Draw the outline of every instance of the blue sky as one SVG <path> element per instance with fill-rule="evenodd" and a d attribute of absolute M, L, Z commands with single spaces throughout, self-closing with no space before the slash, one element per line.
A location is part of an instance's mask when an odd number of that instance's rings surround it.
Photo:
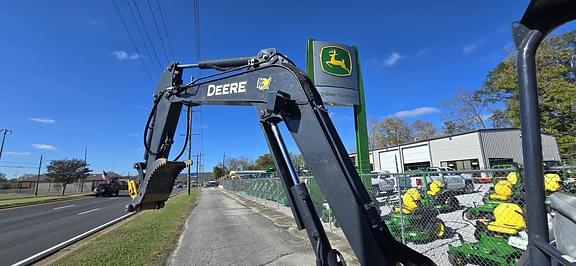
<path fill-rule="evenodd" d="M 164 54 L 160 38 L 166 42 L 166 36 L 156 33 L 147 0 L 137 2 L 162 66 L 156 63 L 154 52 L 146 48 L 133 23 L 128 24 L 130 32 L 136 37 L 138 52 L 134 49 L 112 1 L 1 1 L 0 6 L 0 89 L 0 128 L 10 128 L 14 133 L 7 136 L 3 155 L 0 161 L 0 171 L 11 176 L 34 172 L 41 153 L 47 159 L 84 158 L 84 147 L 88 147 L 88 161 L 95 172 L 106 170 L 134 174 L 132 163 L 143 159 L 142 130 L 151 105 L 153 85 L 169 61 Z M 299 67 L 305 68 L 305 45 L 308 38 L 358 45 L 366 93 L 368 118 L 381 118 L 392 115 L 402 116 L 408 120 L 421 119 L 433 121 L 438 127 L 446 114 L 440 103 L 460 88 L 478 88 L 488 72 L 506 56 L 506 48 L 512 47 L 510 23 L 520 18 L 528 1 L 493 1 L 200 1 L 200 59 L 211 59 L 253 55 L 261 48 L 275 47 L 293 59 Z M 206 106 L 193 115 L 194 133 L 204 133 L 193 138 L 193 153 L 198 153 L 203 145 L 207 170 L 222 160 L 223 153 L 235 157 L 243 155 L 252 158 L 268 151 L 252 109 L 245 107 Z M 159 24 L 158 2 L 163 6 L 176 60 L 186 63 L 194 62 L 196 57 L 192 1 L 172 0 L 151 0 Z M 330 107 L 331 115 L 348 149 L 354 149 L 353 113 L 350 107 Z M 129 22 L 133 22 L 126 0 L 117 0 L 121 13 Z M 177 137 L 173 154 L 179 149 L 183 137 Z M 151 74 L 152 82 L 143 69 L 141 58 Z M 181 121 L 177 134 L 184 133 L 185 122 Z"/>

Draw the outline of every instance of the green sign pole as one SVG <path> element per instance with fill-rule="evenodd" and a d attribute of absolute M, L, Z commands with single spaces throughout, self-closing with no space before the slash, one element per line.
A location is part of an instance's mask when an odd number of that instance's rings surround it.
<path fill-rule="evenodd" d="M 371 171 L 371 167 L 369 157 L 369 149 L 365 103 L 365 99 L 359 59 L 358 48 L 354 46 L 350 46 L 334 43 L 317 41 L 309 39 L 307 45 L 307 62 L 306 66 L 307 74 L 319 91 L 325 103 L 339 105 L 353 105 L 355 120 L 356 142 L 356 159 L 357 171 L 361 176 L 363 183 L 369 192 L 372 184 L 368 175 Z"/>
<path fill-rule="evenodd" d="M 368 191 L 370 191 L 371 185 L 371 178 L 366 175 L 371 173 L 371 167 L 369 157 L 369 150 L 368 135 L 366 114 L 365 105 L 365 100 L 363 84 L 359 60 L 359 56 L 357 47 L 353 46 L 356 59 L 356 67 L 357 71 L 359 96 L 360 104 L 358 105 L 354 105 L 355 127 L 356 131 L 356 158 L 358 173 L 362 175 L 361 177 L 364 184 Z"/>

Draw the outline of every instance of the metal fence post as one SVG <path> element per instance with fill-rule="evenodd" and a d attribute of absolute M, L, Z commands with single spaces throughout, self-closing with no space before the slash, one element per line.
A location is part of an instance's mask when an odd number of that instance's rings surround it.
<path fill-rule="evenodd" d="M 402 190 L 400 184 L 400 177 L 398 174 L 396 177 L 396 181 L 398 192 L 399 201 L 400 209 L 400 219 L 401 237 L 401 241 L 404 245 L 406 242 L 405 243 L 404 229 L 404 218 L 403 209 L 402 194 Z"/>

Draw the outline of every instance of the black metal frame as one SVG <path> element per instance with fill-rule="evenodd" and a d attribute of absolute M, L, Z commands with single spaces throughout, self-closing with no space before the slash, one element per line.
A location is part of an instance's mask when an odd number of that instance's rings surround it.
<path fill-rule="evenodd" d="M 532 0 L 526 10 L 521 21 L 513 25 L 513 35 L 518 51 L 517 61 L 518 81 L 520 92 L 520 105 L 524 172 L 524 176 L 527 198 L 526 206 L 529 244 L 528 245 L 530 265 L 550 265 L 552 256 L 555 260 L 565 262 L 558 252 L 551 252 L 549 242 L 545 202 L 544 181 L 541 177 L 543 173 L 541 137 L 536 69 L 536 51 L 544 37 L 555 28 L 569 21 L 576 19 L 576 4 L 570 0 Z"/>

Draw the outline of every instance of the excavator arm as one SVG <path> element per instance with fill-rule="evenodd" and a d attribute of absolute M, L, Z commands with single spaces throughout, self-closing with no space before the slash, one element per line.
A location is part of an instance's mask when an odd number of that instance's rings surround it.
<path fill-rule="evenodd" d="M 176 175 L 191 162 L 168 161 L 176 125 L 183 105 L 193 106 L 210 104 L 225 105 L 251 105 L 255 107 L 258 119 L 285 189 L 298 228 L 306 230 L 317 258 L 317 265 L 342 265 L 343 260 L 338 251 L 332 249 L 305 185 L 301 183 L 289 156 L 278 125 L 284 123 L 309 166 L 323 194 L 333 209 L 346 237 L 362 265 L 396 265 L 399 261 L 405 265 L 434 265 L 431 260 L 396 241 L 390 233 L 379 214 L 376 206 L 365 189 L 316 89 L 308 77 L 286 57 L 271 49 L 263 49 L 257 56 L 235 59 L 210 61 L 187 65 L 173 64 L 164 72 L 154 95 L 154 105 L 146 127 L 145 142 L 146 149 L 145 162 L 135 164 L 139 174 L 139 184 L 132 203 L 127 206 L 128 211 L 161 208 L 171 192 Z M 193 67 L 218 69 L 222 72 L 185 84 L 181 81 L 184 69 Z"/>

